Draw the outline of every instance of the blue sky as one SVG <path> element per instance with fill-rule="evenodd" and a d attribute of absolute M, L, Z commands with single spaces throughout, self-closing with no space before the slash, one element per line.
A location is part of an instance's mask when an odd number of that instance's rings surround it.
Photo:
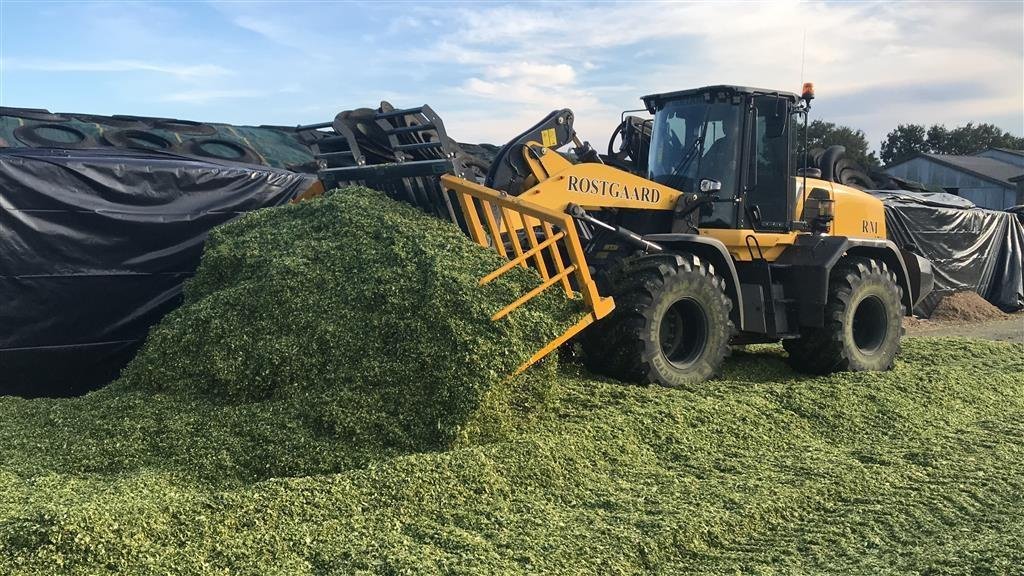
<path fill-rule="evenodd" d="M 296 124 L 329 120 L 340 110 L 377 105 L 383 98 L 398 106 L 431 103 L 456 139 L 502 143 L 556 107 L 574 108 L 580 134 L 602 146 L 623 109 L 636 108 L 643 94 L 720 83 L 732 83 L 799 91 L 805 33 L 804 78 L 816 84 L 818 97 L 812 115 L 865 130 L 874 147 L 896 123 L 992 122 L 1016 134 L 1024 134 L 1024 2 L 777 2 L 769 3 L 513 2 L 57 2 L 0 0 L 0 104 L 67 112 L 149 115 L 244 124 Z"/>

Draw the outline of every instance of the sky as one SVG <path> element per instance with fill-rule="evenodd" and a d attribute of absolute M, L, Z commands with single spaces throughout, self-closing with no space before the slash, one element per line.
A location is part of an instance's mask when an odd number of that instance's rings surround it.
<path fill-rule="evenodd" d="M 57 112 L 142 115 L 239 124 L 296 125 L 330 120 L 339 111 L 389 102 L 400 108 L 429 103 L 442 117 L 450 135 L 461 141 L 504 143 L 554 109 L 568 107 L 576 112 L 576 130 L 602 150 L 622 111 L 641 107 L 641 95 L 715 84 L 736 84 L 799 92 L 802 80 L 815 82 L 817 96 L 810 116 L 864 130 L 874 148 L 897 123 L 960 125 L 969 121 L 990 122 L 1017 135 L 1024 135 L 1024 0 L 997 2 L 527 2 L 265 2 L 65 2 L 0 0 L 0 105 L 39 108 Z"/>

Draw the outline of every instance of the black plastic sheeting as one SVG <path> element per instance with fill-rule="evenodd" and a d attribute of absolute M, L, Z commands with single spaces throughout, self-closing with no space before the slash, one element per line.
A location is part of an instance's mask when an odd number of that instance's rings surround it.
<path fill-rule="evenodd" d="M 12 148 L 0 151 L 0 394 L 31 396 L 70 395 L 98 387 L 114 379 L 139 346 L 150 326 L 179 304 L 183 281 L 190 277 L 197 267 L 208 230 L 247 211 L 285 203 L 312 186 L 315 177 L 267 167 L 230 163 L 164 153 L 103 149 L 73 150 Z"/>
<path fill-rule="evenodd" d="M 1004 311 L 1011 312 L 1024 308 L 1024 281 L 1021 274 L 1024 269 L 1024 227 L 1013 214 L 977 208 L 972 203 L 954 195 L 900 191 L 871 191 L 885 204 L 888 235 L 896 244 L 916 251 L 931 261 L 935 277 L 935 290 L 914 309 L 917 314 L 928 317 L 943 296 L 958 291 L 973 290 Z"/>

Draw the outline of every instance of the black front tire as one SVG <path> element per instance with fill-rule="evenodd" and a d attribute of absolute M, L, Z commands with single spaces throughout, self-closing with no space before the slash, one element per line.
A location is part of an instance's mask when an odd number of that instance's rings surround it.
<path fill-rule="evenodd" d="M 825 374 L 838 371 L 883 371 L 891 368 L 898 353 L 903 332 L 902 321 L 904 310 L 901 290 L 894 275 L 882 261 L 860 257 L 846 257 L 832 269 L 823 327 L 802 329 L 800 338 L 782 341 L 789 356 L 789 363 L 795 370 L 817 374 Z"/>
<path fill-rule="evenodd" d="M 657 384 L 670 387 L 683 387 L 701 382 L 716 374 L 728 352 L 732 329 L 730 318 L 731 302 L 725 294 L 724 280 L 715 275 L 712 268 L 695 256 L 686 253 L 649 255 L 629 259 L 601 280 L 603 292 L 615 297 L 616 307 L 610 316 L 589 329 L 583 338 L 584 358 L 588 369 L 625 381 Z"/>

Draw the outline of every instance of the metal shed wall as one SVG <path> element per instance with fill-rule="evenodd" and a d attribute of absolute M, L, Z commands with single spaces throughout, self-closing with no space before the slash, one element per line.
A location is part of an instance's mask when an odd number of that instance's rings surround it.
<path fill-rule="evenodd" d="M 1002 210 L 1016 204 L 1017 192 L 1014 187 L 1005 187 L 948 166 L 932 161 L 926 157 L 918 157 L 885 169 L 885 172 L 893 176 L 937 186 L 950 190 L 955 189 L 955 193 L 980 207 L 997 210 Z"/>

